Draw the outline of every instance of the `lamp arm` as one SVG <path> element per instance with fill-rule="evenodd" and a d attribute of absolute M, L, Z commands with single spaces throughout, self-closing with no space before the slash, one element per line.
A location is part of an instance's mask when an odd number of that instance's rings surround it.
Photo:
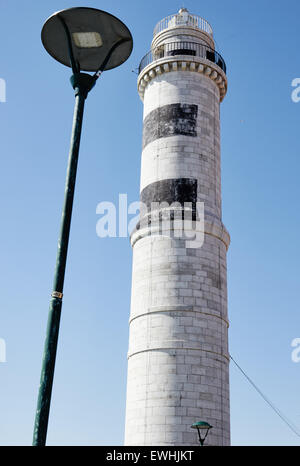
<path fill-rule="evenodd" d="M 205 435 L 203 439 L 203 445 L 204 443 L 209 431 L 209 428 L 208 428 Z"/>
<path fill-rule="evenodd" d="M 199 442 L 203 447 L 204 443 L 209 431 L 209 429 L 207 429 L 206 433 L 202 439 L 200 432 L 200 429 L 197 429 L 198 432 Z"/>
<path fill-rule="evenodd" d="M 97 80 L 103 71 L 111 56 L 115 49 L 123 43 L 124 43 L 130 40 L 131 39 L 126 38 L 122 38 L 113 45 L 109 51 L 107 55 L 98 69 L 93 76 L 95 80 Z"/>
<path fill-rule="evenodd" d="M 80 71 L 80 67 L 78 63 L 76 63 L 73 52 L 72 43 L 70 32 L 66 23 L 62 16 L 59 14 L 57 14 L 57 16 L 61 22 L 64 28 L 66 34 L 68 46 L 69 55 L 73 74 L 81 72 Z"/>

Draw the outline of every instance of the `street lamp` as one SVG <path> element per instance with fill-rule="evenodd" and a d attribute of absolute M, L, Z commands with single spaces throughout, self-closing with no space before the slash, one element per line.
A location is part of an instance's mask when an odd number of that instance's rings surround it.
<path fill-rule="evenodd" d="M 116 67 L 125 62 L 131 53 L 133 45 L 132 36 L 128 29 L 119 19 L 108 13 L 94 8 L 76 7 L 54 13 L 44 24 L 41 35 L 43 45 L 49 54 L 59 62 L 72 68 L 73 74 L 70 79 L 75 93 L 75 103 L 68 164 L 66 179 L 64 203 L 62 211 L 61 228 L 59 238 L 53 288 L 50 304 L 39 391 L 34 430 L 33 441 L 33 446 L 45 446 L 46 440 L 49 414 L 61 311 L 64 279 L 76 177 L 82 123 L 85 99 L 102 72 Z M 93 75 L 81 71 L 95 71 Z"/>
<path fill-rule="evenodd" d="M 197 429 L 199 438 L 200 445 L 203 446 L 209 431 L 212 427 L 209 423 L 202 421 L 200 421 L 193 424 L 192 424 L 191 428 L 196 429 Z"/>

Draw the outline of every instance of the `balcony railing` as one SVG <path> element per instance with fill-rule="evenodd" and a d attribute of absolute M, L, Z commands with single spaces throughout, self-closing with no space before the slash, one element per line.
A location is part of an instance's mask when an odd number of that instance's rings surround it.
<path fill-rule="evenodd" d="M 173 57 L 179 55 L 192 56 L 204 58 L 210 61 L 218 66 L 226 73 L 226 65 L 224 60 L 220 54 L 213 49 L 205 45 L 197 43 L 191 42 L 172 42 L 163 44 L 148 52 L 142 59 L 139 66 L 139 73 L 147 66 L 151 63 L 162 58 L 167 57 Z"/>
<path fill-rule="evenodd" d="M 182 14 L 179 13 L 171 15 L 163 19 L 155 26 L 154 31 L 154 36 L 164 30 L 168 28 L 182 26 L 189 26 L 197 28 L 201 30 L 210 35 L 214 34 L 213 33 L 212 28 L 206 20 L 199 16 L 191 14 L 187 12 Z"/>

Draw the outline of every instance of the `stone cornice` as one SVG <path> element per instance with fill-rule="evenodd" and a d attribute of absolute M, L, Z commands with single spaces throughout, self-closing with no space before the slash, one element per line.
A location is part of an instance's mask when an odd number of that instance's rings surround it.
<path fill-rule="evenodd" d="M 181 312 L 194 313 L 195 315 L 206 316 L 213 317 L 220 320 L 225 324 L 228 329 L 229 327 L 229 320 L 224 318 L 221 314 L 215 314 L 211 312 L 206 312 L 202 310 L 199 306 L 189 305 L 172 305 L 168 306 L 154 306 L 148 309 L 147 312 L 143 312 L 135 315 L 130 314 L 129 325 L 134 321 L 139 318 L 148 317 L 154 314 L 171 313 L 177 313 L 175 312 L 183 313 Z"/>
<path fill-rule="evenodd" d="M 141 99 L 143 102 L 144 93 L 148 83 L 157 76 L 174 71 L 186 71 L 195 72 L 203 74 L 215 82 L 215 83 L 219 89 L 220 95 L 220 103 L 224 98 L 227 91 L 227 77 L 223 70 L 216 64 L 204 58 L 198 57 L 192 57 L 184 55 L 179 55 L 175 57 L 166 57 L 153 61 L 142 70 L 138 77 L 138 91 Z"/>
<path fill-rule="evenodd" d="M 230 244 L 230 237 L 229 233 L 223 223 L 219 221 L 212 221 L 207 219 L 203 222 L 192 222 L 192 228 L 189 227 L 190 223 L 188 223 L 188 228 L 185 227 L 184 222 L 179 221 L 179 228 L 181 232 L 182 227 L 188 233 L 197 233 L 195 234 L 202 232 L 207 235 L 213 236 L 223 242 L 227 251 Z M 134 229 L 131 233 L 130 238 L 131 245 L 133 248 L 137 241 L 143 238 L 150 236 L 157 236 L 171 238 L 171 240 L 174 233 L 174 222 L 169 232 L 165 231 L 162 235 L 160 222 L 157 225 L 149 227 L 148 226 L 142 227 L 138 229 Z M 185 240 L 191 243 L 195 243 L 195 248 L 200 247 L 196 241 Z M 180 239 L 180 235 L 176 237 Z"/>
<path fill-rule="evenodd" d="M 181 350 L 198 351 L 203 352 L 217 356 L 225 358 L 229 363 L 230 357 L 228 353 L 222 353 L 207 349 L 203 347 L 197 347 L 183 346 L 185 342 L 178 340 L 167 340 L 162 342 L 159 346 L 156 346 L 138 349 L 134 351 L 128 351 L 127 356 L 128 359 L 138 354 L 152 351 L 173 350 L 179 351 Z"/>

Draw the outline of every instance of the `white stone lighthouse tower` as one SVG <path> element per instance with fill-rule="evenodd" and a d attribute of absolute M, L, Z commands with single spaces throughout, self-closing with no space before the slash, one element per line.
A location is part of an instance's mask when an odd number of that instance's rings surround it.
<path fill-rule="evenodd" d="M 222 222 L 221 211 L 220 149 L 220 130 L 219 107 L 226 93 L 227 85 L 225 62 L 215 50 L 212 29 L 206 21 L 182 8 L 179 12 L 160 21 L 155 28 L 151 50 L 141 61 L 138 79 L 138 92 L 144 104 L 144 119 L 140 198 L 148 210 L 148 215 L 144 212 L 131 237 L 133 253 L 132 298 L 131 303 L 125 439 L 125 445 L 198 445 L 197 432 L 190 427 L 195 422 L 204 421 L 213 426 L 206 439 L 206 445 L 230 445 L 228 328 L 227 305 L 226 255 L 230 240 L 229 235 Z M 158 227 L 165 212 L 177 214 L 189 213 L 198 232 L 204 237 L 204 241 L 188 242 L 186 238 L 172 236 L 172 231 L 160 233 Z M 199 222 L 197 203 L 204 205 L 204 222 Z M 169 210 L 167 206 L 176 202 L 177 209 Z"/>

